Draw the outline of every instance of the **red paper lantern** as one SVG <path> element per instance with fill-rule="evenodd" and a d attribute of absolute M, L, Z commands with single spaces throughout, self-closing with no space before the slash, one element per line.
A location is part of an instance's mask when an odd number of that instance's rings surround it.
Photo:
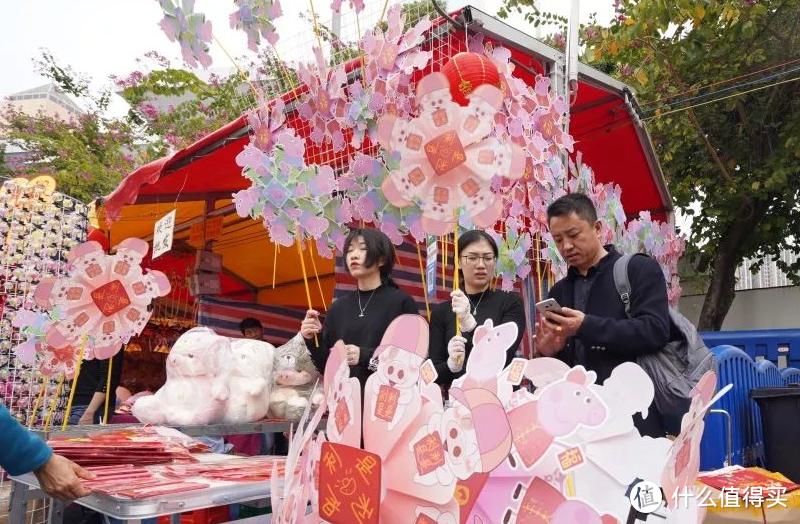
<path fill-rule="evenodd" d="M 467 96 L 473 92 L 479 85 L 488 84 L 501 88 L 501 81 L 498 69 L 487 57 L 481 54 L 470 52 L 462 52 L 453 56 L 444 66 L 441 71 L 447 78 L 450 84 L 450 88 L 453 99 L 462 106 L 468 105 Z"/>

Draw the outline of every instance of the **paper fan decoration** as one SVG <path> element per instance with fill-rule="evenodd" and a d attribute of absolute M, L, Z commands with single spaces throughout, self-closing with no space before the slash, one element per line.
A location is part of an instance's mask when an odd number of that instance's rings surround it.
<path fill-rule="evenodd" d="M 99 243 L 92 241 L 78 245 L 70 255 L 71 261 L 68 275 L 60 278 L 43 280 L 36 288 L 34 298 L 39 306 L 55 313 L 51 315 L 54 319 L 44 337 L 44 341 L 51 352 L 61 349 L 79 347 L 85 338 L 87 342 L 86 352 L 87 358 L 106 359 L 112 357 L 131 336 L 140 334 L 151 316 L 150 305 L 155 298 L 169 294 L 170 284 L 165 274 L 158 271 L 143 272 L 140 263 L 149 250 L 148 242 L 135 238 L 130 238 L 121 242 L 114 255 L 107 255 Z"/>
<path fill-rule="evenodd" d="M 310 123 L 312 128 L 310 137 L 315 144 L 321 145 L 327 140 L 331 141 L 334 151 L 341 151 L 345 146 L 344 134 L 341 121 L 345 119 L 346 114 L 347 98 L 344 87 L 347 83 L 347 76 L 343 66 L 328 67 L 321 49 L 315 47 L 313 50 L 316 61 L 316 68 L 302 64 L 298 70 L 298 74 L 302 82 L 308 89 L 308 94 L 299 108 L 298 112 L 302 119 Z"/>
<path fill-rule="evenodd" d="M 422 211 L 422 227 L 428 234 L 441 235 L 451 232 L 455 224 L 455 211 L 463 206 L 475 225 L 482 228 L 490 227 L 499 219 L 503 210 L 502 204 L 491 190 L 492 177 L 520 178 L 524 173 L 525 152 L 517 146 L 489 136 L 494 126 L 494 117 L 502 103 L 502 92 L 493 86 L 483 85 L 475 89 L 470 98 L 470 105 L 464 108 L 453 102 L 446 77 L 441 73 L 433 73 L 421 79 L 417 84 L 417 101 L 420 107 L 420 115 L 408 120 L 385 114 L 378 122 L 378 138 L 387 155 L 399 155 L 401 167 L 392 171 L 382 185 L 383 193 L 391 204 L 403 208 L 418 200 Z"/>
<path fill-rule="evenodd" d="M 248 48 L 254 52 L 258 52 L 258 46 L 261 42 L 261 37 L 265 38 L 270 44 L 275 45 L 278 40 L 278 35 L 273 21 L 283 14 L 278 0 L 234 0 L 237 10 L 229 15 L 231 28 L 240 29 L 246 33 L 248 41 Z"/>
<path fill-rule="evenodd" d="M 316 240 L 320 253 L 329 253 L 331 246 L 342 247 L 346 234 L 346 225 L 351 219 L 350 211 L 335 194 L 339 186 L 331 166 L 305 163 L 305 141 L 290 128 L 275 135 L 274 144 L 270 152 L 266 153 L 251 143 L 236 158 L 237 164 L 243 168 L 243 176 L 251 181 L 251 187 L 233 194 L 237 213 L 243 217 L 261 218 L 273 242 L 290 247 L 299 239 L 312 238 Z"/>
<path fill-rule="evenodd" d="M 182 0 L 178 6 L 173 0 L 158 0 L 164 13 L 164 17 L 159 24 L 169 40 L 180 44 L 183 60 L 191 67 L 197 67 L 198 62 L 205 68 L 210 67 L 212 60 L 208 49 L 212 38 L 212 23 L 205 19 L 205 15 L 201 13 L 194 13 L 194 0 Z"/>
<path fill-rule="evenodd" d="M 371 31 L 366 32 L 361 42 L 361 47 L 365 54 L 367 81 L 367 85 L 371 85 L 374 80 L 381 78 L 396 86 L 401 83 L 398 77 L 401 73 L 407 75 L 411 74 L 415 70 L 425 69 L 433 52 L 421 50 L 419 46 L 424 40 L 424 34 L 431 28 L 431 20 L 427 17 L 423 17 L 412 27 L 404 31 L 406 17 L 402 12 L 402 4 L 394 4 L 387 12 L 385 30 L 378 25 Z"/>

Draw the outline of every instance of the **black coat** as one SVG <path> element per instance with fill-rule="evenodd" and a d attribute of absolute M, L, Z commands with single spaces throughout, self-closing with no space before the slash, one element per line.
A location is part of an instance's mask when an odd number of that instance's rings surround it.
<path fill-rule="evenodd" d="M 586 316 L 576 336 L 568 341 L 557 357 L 571 366 L 580 364 L 597 373 L 597 383 L 602 384 L 616 366 L 627 361 L 636 361 L 637 356 L 658 351 L 669 341 L 670 328 L 666 282 L 660 265 L 652 258 L 639 256 L 631 258 L 628 268 L 628 273 L 631 286 L 631 299 L 630 318 L 626 315 L 622 301 L 616 289 L 613 276 L 613 264 L 622 255 L 612 246 L 605 246 L 609 253 L 589 271 L 596 271 L 595 279 L 590 289 L 584 312 Z M 548 295 L 562 306 L 572 308 L 574 301 L 574 284 L 576 279 L 582 278 L 575 268 L 570 268 L 567 276 L 552 287 Z M 579 339 L 583 346 L 583 358 L 576 354 L 574 338 Z"/>

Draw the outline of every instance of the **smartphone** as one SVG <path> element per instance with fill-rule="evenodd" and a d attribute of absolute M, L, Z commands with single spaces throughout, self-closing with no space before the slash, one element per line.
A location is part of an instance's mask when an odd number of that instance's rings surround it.
<path fill-rule="evenodd" d="M 549 298 L 535 304 L 535 308 L 544 316 L 545 312 L 551 311 L 557 313 L 561 313 L 561 307 L 555 299 Z"/>

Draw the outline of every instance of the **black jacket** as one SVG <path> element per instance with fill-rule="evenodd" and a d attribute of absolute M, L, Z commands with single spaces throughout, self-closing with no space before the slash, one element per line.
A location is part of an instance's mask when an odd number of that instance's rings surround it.
<path fill-rule="evenodd" d="M 371 373 L 368 368 L 370 360 L 380 343 L 387 328 L 394 319 L 403 314 L 419 314 L 418 308 L 412 297 L 398 288 L 383 284 L 373 292 L 354 291 L 335 300 L 325 316 L 321 334 L 317 336 L 318 346 L 313 337 L 305 341 L 319 373 L 324 374 L 330 350 L 339 339 L 346 344 L 352 344 L 360 347 L 360 356 L 358 365 L 350 367 L 351 375 L 358 378 L 363 388 L 367 378 Z M 360 293 L 364 316 L 360 317 L 358 303 Z"/>
<path fill-rule="evenodd" d="M 614 283 L 613 264 L 622 255 L 610 245 L 605 248 L 610 252 L 589 271 L 597 272 L 586 303 L 584 320 L 576 336 L 568 341 L 557 357 L 571 366 L 580 364 L 597 373 L 597 383 L 602 384 L 616 366 L 627 361 L 636 361 L 637 356 L 658 351 L 668 342 L 670 329 L 666 280 L 657 261 L 648 257 L 634 257 L 630 260 L 628 271 L 631 288 L 631 318 L 627 317 Z M 570 268 L 567 276 L 552 287 L 548 294 L 562 306 L 572 308 L 573 304 L 575 279 L 582 278 L 576 268 Z M 579 339 L 583 345 L 583 357 L 576 355 L 574 338 Z"/>

